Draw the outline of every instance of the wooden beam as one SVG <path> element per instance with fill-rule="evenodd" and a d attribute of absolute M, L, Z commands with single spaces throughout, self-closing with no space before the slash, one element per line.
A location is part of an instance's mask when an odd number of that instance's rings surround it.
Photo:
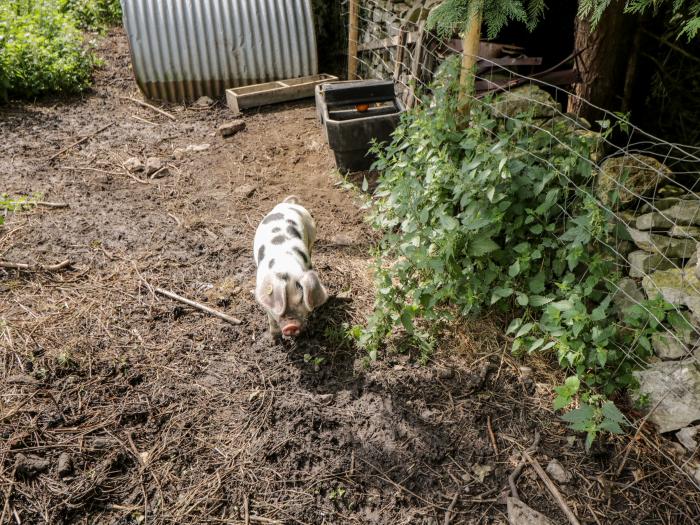
<path fill-rule="evenodd" d="M 395 82 L 399 80 L 403 66 L 403 62 L 405 54 L 407 37 L 407 32 L 405 26 L 401 26 L 396 46 L 394 70 L 393 75 L 393 79 Z"/>
<path fill-rule="evenodd" d="M 419 35 L 414 49 L 413 60 L 411 66 L 411 79 L 412 83 L 406 105 L 408 109 L 414 107 L 417 100 L 415 92 L 417 83 L 418 83 L 422 72 L 421 70 L 423 43 L 425 33 L 424 28 L 425 22 L 421 20 L 419 27 Z"/>
<path fill-rule="evenodd" d="M 468 23 L 462 38 L 463 42 L 463 49 L 460 79 L 460 110 L 463 115 L 468 116 L 469 112 L 469 102 L 474 93 L 476 65 L 480 47 L 481 11 L 477 10 L 472 16 Z"/>
<path fill-rule="evenodd" d="M 357 71 L 358 59 L 357 61 L 359 32 L 358 23 L 359 11 L 358 0 L 349 0 L 349 25 L 348 48 L 348 70 L 347 77 L 349 80 L 353 80 L 357 78 Z"/>

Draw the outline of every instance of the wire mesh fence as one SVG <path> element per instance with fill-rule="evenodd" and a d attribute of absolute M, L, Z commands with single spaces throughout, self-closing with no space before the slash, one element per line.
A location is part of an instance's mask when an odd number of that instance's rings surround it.
<path fill-rule="evenodd" d="M 523 56 L 516 46 L 482 43 L 476 66 L 476 93 L 469 96 L 471 106 L 486 109 L 498 118 L 549 137 L 549 151 L 520 151 L 546 166 L 588 199 L 615 226 L 612 230 L 587 232 L 596 242 L 614 254 L 616 272 L 605 279 L 622 303 L 642 309 L 660 327 L 650 342 L 637 340 L 627 347 L 618 347 L 639 370 L 646 370 L 639 378 L 642 390 L 650 395 L 645 417 L 628 421 L 633 437 L 617 470 L 619 476 L 633 442 L 643 439 L 668 461 L 674 471 L 683 475 L 696 489 L 700 489 L 700 455 L 698 446 L 680 459 L 653 439 L 647 438 L 645 424 L 653 421 L 662 432 L 688 427 L 700 420 L 700 277 L 698 254 L 700 235 L 700 147 L 668 142 L 635 126 L 624 116 L 592 105 L 565 88 L 576 76 L 568 64 L 575 63 L 576 51 L 564 63 L 540 72 L 534 70 L 541 62 L 536 58 Z M 358 77 L 363 78 L 393 78 L 398 92 L 408 106 L 431 103 L 430 82 L 447 57 L 462 53 L 458 40 L 443 41 L 425 28 L 426 9 L 409 19 L 387 8 L 388 3 L 375 0 L 358 0 Z M 579 158 L 595 175 L 595 184 L 586 186 L 548 159 L 552 152 L 562 150 Z M 576 133 L 593 135 L 598 148 L 586 157 L 556 131 L 561 122 Z M 684 322 L 681 328 L 659 317 L 648 301 L 661 297 Z M 577 112 L 566 112 L 560 103 L 575 100 L 573 107 L 598 109 L 605 120 L 590 124 Z M 565 200 L 555 204 L 565 221 L 575 219 Z M 653 356 L 649 361 L 641 357 L 636 346 L 653 344 Z M 540 118 L 524 120 L 522 113 L 537 114 Z"/>

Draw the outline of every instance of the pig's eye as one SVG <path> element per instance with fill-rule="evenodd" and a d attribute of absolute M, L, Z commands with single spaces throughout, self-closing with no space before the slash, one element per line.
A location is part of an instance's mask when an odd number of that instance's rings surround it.
<path fill-rule="evenodd" d="M 303 293 L 303 289 L 302 285 L 298 282 L 295 283 L 296 287 L 296 288 L 299 292 Z"/>

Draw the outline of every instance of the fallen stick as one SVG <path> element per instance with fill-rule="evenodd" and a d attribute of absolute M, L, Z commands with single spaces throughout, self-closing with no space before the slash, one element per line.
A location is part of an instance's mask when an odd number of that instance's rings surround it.
<path fill-rule="evenodd" d="M 249 504 L 249 499 L 248 497 L 245 493 L 243 497 L 244 499 L 244 525 L 250 525 Z"/>
<path fill-rule="evenodd" d="M 114 121 L 101 128 L 93 133 L 86 136 L 64 148 L 47 159 L 48 162 L 54 159 L 67 151 L 80 144 L 91 138 L 105 130 L 114 124 Z"/>
<path fill-rule="evenodd" d="M 511 496 L 515 498 L 520 499 L 516 484 L 517 480 L 521 474 L 523 469 L 527 462 L 525 459 L 522 459 L 513 471 L 508 478 L 508 480 L 511 492 Z M 527 450 L 531 453 L 535 453 L 539 445 L 539 442 L 541 437 L 539 432 L 535 432 L 535 437 L 531 446 Z"/>
<path fill-rule="evenodd" d="M 496 439 L 494 432 L 492 428 L 491 417 L 489 416 L 491 415 L 487 416 L 487 428 L 491 442 L 493 450 L 498 457 L 499 453 L 499 452 Z"/>
<path fill-rule="evenodd" d="M 242 321 L 206 306 L 200 303 L 187 299 L 172 292 L 158 287 L 152 287 L 153 290 L 158 293 L 165 296 L 188 305 L 217 317 L 230 323 L 236 325 L 242 324 Z"/>
<path fill-rule="evenodd" d="M 135 115 L 132 115 L 130 116 L 136 120 L 152 125 L 158 125 L 157 123 L 149 121 L 149 120 L 139 117 Z"/>
<path fill-rule="evenodd" d="M 28 271 L 57 271 L 73 265 L 70 260 L 66 260 L 59 263 L 52 265 L 33 264 L 21 263 L 16 263 L 5 261 L 0 261 L 0 268 L 14 269 Z"/>
<path fill-rule="evenodd" d="M 171 114 L 163 110 L 145 102 L 139 100 L 132 97 L 120 97 L 126 100 L 129 100 L 154 111 L 160 114 L 165 116 L 171 120 L 176 122 L 176 118 Z"/>
<path fill-rule="evenodd" d="M 69 204 L 67 203 L 53 202 L 42 201 L 38 201 L 35 205 L 53 208 L 68 208 Z"/>
<path fill-rule="evenodd" d="M 542 468 L 538 461 L 530 456 L 526 450 L 523 450 L 523 455 L 533 467 L 544 483 L 556 501 L 558 505 L 567 517 L 571 525 L 580 525 L 580 523 L 567 504 L 564 500 L 556 486 Z"/>

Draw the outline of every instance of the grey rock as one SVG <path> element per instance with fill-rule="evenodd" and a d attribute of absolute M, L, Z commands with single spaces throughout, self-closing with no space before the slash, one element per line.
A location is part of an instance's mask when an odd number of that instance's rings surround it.
<path fill-rule="evenodd" d="M 700 313 L 700 280 L 693 272 L 689 272 L 679 269 L 668 269 L 670 270 L 657 271 L 644 277 L 642 281 L 642 285 L 647 295 L 651 300 L 660 296 L 670 303 L 679 306 L 686 306 L 691 309 L 694 313 Z"/>
<path fill-rule="evenodd" d="M 698 434 L 700 431 L 700 426 L 695 426 L 691 427 L 687 427 L 680 430 L 675 434 L 679 442 L 689 451 L 693 453 L 698 446 Z"/>
<path fill-rule="evenodd" d="M 680 202 L 680 198 L 676 197 L 662 197 L 658 198 L 654 197 L 649 203 L 645 204 L 639 209 L 644 213 L 655 211 L 663 211 Z"/>
<path fill-rule="evenodd" d="M 207 96 L 202 96 L 197 99 L 192 105 L 193 107 L 204 108 L 208 107 L 214 104 L 214 100 Z"/>
<path fill-rule="evenodd" d="M 355 244 L 355 239 L 351 236 L 345 233 L 339 233 L 334 236 L 331 240 L 332 243 L 338 246 L 351 246 Z"/>
<path fill-rule="evenodd" d="M 684 200 L 664 211 L 666 212 L 663 213 L 677 224 L 684 225 L 700 225 L 700 200 L 691 201 L 687 200 Z"/>
<path fill-rule="evenodd" d="M 572 477 L 571 473 L 565 470 L 559 461 L 555 459 L 552 459 L 547 466 L 546 471 L 551 477 L 560 483 L 567 483 L 571 481 Z"/>
<path fill-rule="evenodd" d="M 648 395 L 649 420 L 656 425 L 661 433 L 678 430 L 687 426 L 694 421 L 700 419 L 700 367 L 694 359 L 680 361 L 663 361 L 652 364 L 645 370 L 633 373 L 640 385 L 638 395 Z"/>
<path fill-rule="evenodd" d="M 219 134 L 223 137 L 230 137 L 242 131 L 246 128 L 246 122 L 240 119 L 237 119 L 230 122 L 220 125 L 218 129 Z"/>
<path fill-rule="evenodd" d="M 633 279 L 629 278 L 622 278 L 617 284 L 617 289 L 614 294 L 612 300 L 619 319 L 623 319 L 625 315 L 626 310 L 644 300 L 644 296 L 641 290 Z"/>
<path fill-rule="evenodd" d="M 528 506 L 519 499 L 512 497 L 508 497 L 507 502 L 508 520 L 511 525 L 555 525 L 552 521 L 544 515 L 536 511 Z"/>
<path fill-rule="evenodd" d="M 610 198 L 612 192 L 618 192 L 618 198 L 614 206 L 623 206 L 636 200 L 641 196 L 646 195 L 667 178 L 671 176 L 671 170 L 654 158 L 636 154 L 630 154 L 607 159 L 601 164 L 596 189 L 597 196 L 605 206 L 612 206 L 613 204 Z"/>
<path fill-rule="evenodd" d="M 640 278 L 653 272 L 659 270 L 664 270 L 674 268 L 680 266 L 680 260 L 676 259 L 670 259 L 660 254 L 651 253 L 640 250 L 629 253 L 628 258 L 630 266 L 630 276 L 634 278 Z"/>
<path fill-rule="evenodd" d="M 148 177 L 153 174 L 162 169 L 164 165 L 162 160 L 157 157 L 150 157 L 146 159 L 145 169 L 145 173 Z"/>
<path fill-rule="evenodd" d="M 33 455 L 25 455 L 22 453 L 17 453 L 15 456 L 15 466 L 14 464 L 15 475 L 20 478 L 28 479 L 32 479 L 49 469 L 50 465 L 49 460 Z"/>
<path fill-rule="evenodd" d="M 700 227 L 696 226 L 682 225 L 675 225 L 667 232 L 671 237 L 682 238 L 687 238 L 696 240 L 700 240 Z"/>
<path fill-rule="evenodd" d="M 677 336 L 668 332 L 659 332 L 652 335 L 652 345 L 657 356 L 663 359 L 678 359 L 688 357 L 688 351 L 685 345 L 681 342 Z"/>
<path fill-rule="evenodd" d="M 257 187 L 253 185 L 249 184 L 244 184 L 237 187 L 234 191 L 235 194 L 241 196 L 245 198 L 249 198 L 254 194 L 257 189 Z"/>
<path fill-rule="evenodd" d="M 144 170 L 144 164 L 141 160 L 136 157 L 131 157 L 126 160 L 123 165 L 130 172 L 136 172 Z"/>
<path fill-rule="evenodd" d="M 666 230 L 674 226 L 673 222 L 660 213 L 656 212 L 651 212 L 637 217 L 636 222 L 636 228 L 639 230 Z"/>
<path fill-rule="evenodd" d="M 685 239 L 673 238 L 661 235 L 629 228 L 629 232 L 635 244 L 641 249 L 653 253 L 660 253 L 670 258 L 674 257 L 685 258 L 689 258 L 696 250 L 696 242 L 691 239 Z"/>
<path fill-rule="evenodd" d="M 203 144 L 193 144 L 189 145 L 185 148 L 176 148 L 173 152 L 172 156 L 177 160 L 181 160 L 187 156 L 191 153 L 196 153 L 204 151 L 210 149 L 210 144 L 205 143 Z"/>

